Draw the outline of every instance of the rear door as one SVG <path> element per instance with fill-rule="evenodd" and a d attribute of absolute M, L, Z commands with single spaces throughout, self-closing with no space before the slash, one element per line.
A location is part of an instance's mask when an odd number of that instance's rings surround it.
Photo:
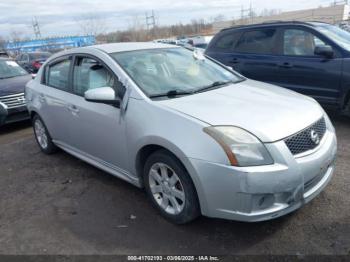
<path fill-rule="evenodd" d="M 44 76 L 37 95 L 40 103 L 40 109 L 39 113 L 48 129 L 50 134 L 55 141 L 66 143 L 68 142 L 70 137 L 69 128 L 69 114 L 67 101 L 72 94 L 70 93 L 71 89 L 70 82 L 70 72 L 72 64 L 72 57 L 68 56 L 56 59 L 46 66 L 44 70 Z"/>
<path fill-rule="evenodd" d="M 278 70 L 275 76 L 276 81 L 279 85 L 303 94 L 311 96 L 323 104 L 335 104 L 340 94 L 341 75 L 342 67 L 342 58 L 334 46 L 335 58 L 328 58 L 314 54 L 316 46 L 328 45 L 333 46 L 324 37 L 317 32 L 307 27 L 293 26 L 289 26 L 281 29 L 279 44 L 280 62 L 278 66 Z"/>
<path fill-rule="evenodd" d="M 217 52 L 208 52 L 208 54 L 226 65 L 231 67 L 246 77 L 257 80 L 271 83 L 275 83 L 275 76 L 279 59 L 276 55 L 278 51 L 276 47 L 277 35 L 277 29 L 273 27 L 265 27 L 263 28 L 259 28 L 236 31 L 233 33 L 221 37 L 215 44 Z M 226 42 L 229 47 L 224 51 L 220 52 L 218 47 L 222 46 L 226 47 Z"/>

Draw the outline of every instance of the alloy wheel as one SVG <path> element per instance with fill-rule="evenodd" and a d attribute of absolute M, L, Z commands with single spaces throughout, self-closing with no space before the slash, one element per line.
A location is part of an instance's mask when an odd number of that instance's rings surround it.
<path fill-rule="evenodd" d="M 172 168 L 167 165 L 163 163 L 154 163 L 150 169 L 149 174 L 149 181 L 150 189 L 155 200 L 158 205 L 167 213 L 173 215 L 177 215 L 182 212 L 184 208 L 186 199 L 185 194 L 184 188 L 179 177 Z"/>
<path fill-rule="evenodd" d="M 38 119 L 37 119 L 34 124 L 34 129 L 37 140 L 40 146 L 44 149 L 46 149 L 48 146 L 48 140 L 45 127 L 44 126 L 42 122 Z"/>

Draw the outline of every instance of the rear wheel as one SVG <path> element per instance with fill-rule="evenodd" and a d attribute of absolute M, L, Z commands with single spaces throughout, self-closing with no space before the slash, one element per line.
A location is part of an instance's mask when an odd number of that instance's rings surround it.
<path fill-rule="evenodd" d="M 51 154 L 56 153 L 57 149 L 56 145 L 52 142 L 52 139 L 44 123 L 41 118 L 37 115 L 35 115 L 32 120 L 35 137 L 38 144 L 40 148 L 43 152 L 47 154 Z"/>
<path fill-rule="evenodd" d="M 350 96 L 349 94 L 349 98 L 348 98 L 346 103 L 342 112 L 342 114 L 346 116 L 350 116 Z"/>
<path fill-rule="evenodd" d="M 164 150 L 160 150 L 151 155 L 146 162 L 144 169 L 144 180 L 147 193 L 153 204 L 160 212 L 163 216 L 172 222 L 178 224 L 182 224 L 190 222 L 199 216 L 200 212 L 196 191 L 192 181 L 186 170 L 178 159 L 171 154 Z"/>

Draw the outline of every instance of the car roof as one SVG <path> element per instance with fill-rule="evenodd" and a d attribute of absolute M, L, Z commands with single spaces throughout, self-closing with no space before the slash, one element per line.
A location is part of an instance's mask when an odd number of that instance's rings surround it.
<path fill-rule="evenodd" d="M 172 48 L 179 48 L 179 47 L 172 45 L 160 43 L 146 42 L 122 42 L 124 43 L 120 43 L 106 44 L 90 46 L 90 48 L 93 48 L 101 50 L 107 53 L 113 53 L 122 52 L 133 51 L 151 49 Z"/>
<path fill-rule="evenodd" d="M 227 28 L 221 30 L 221 32 L 229 30 L 244 29 L 256 28 L 265 27 L 275 26 L 292 25 L 301 25 L 315 27 L 313 26 L 326 25 L 331 25 L 329 24 L 324 22 L 316 21 L 303 22 L 301 21 L 267 21 L 267 22 L 256 24 L 244 25 L 240 25 L 234 26 Z"/>

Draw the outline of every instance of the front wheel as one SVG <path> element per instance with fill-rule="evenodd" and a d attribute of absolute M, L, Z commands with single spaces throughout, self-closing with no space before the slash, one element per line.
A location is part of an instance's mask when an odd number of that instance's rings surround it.
<path fill-rule="evenodd" d="M 41 118 L 37 115 L 36 114 L 33 118 L 32 122 L 35 136 L 37 142 L 40 148 L 44 153 L 49 154 L 56 153 L 57 149 L 56 145 L 52 142 L 52 139 L 44 123 Z"/>
<path fill-rule="evenodd" d="M 144 169 L 144 180 L 147 193 L 153 204 L 165 218 L 176 224 L 182 224 L 190 222 L 199 216 L 200 210 L 196 191 L 193 183 L 188 173 L 179 160 L 171 154 L 164 150 L 160 150 L 151 155 L 146 162 Z"/>

